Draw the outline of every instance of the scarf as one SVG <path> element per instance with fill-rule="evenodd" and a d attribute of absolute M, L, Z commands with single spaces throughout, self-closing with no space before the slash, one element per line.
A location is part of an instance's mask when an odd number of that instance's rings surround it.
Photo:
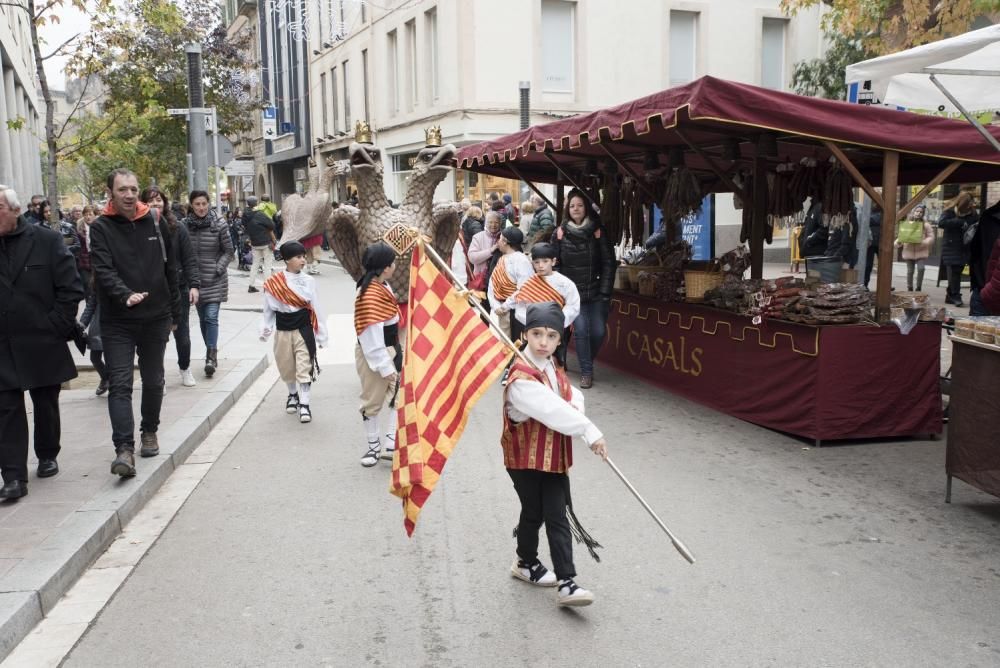
<path fill-rule="evenodd" d="M 382 282 L 371 282 L 367 288 L 359 292 L 355 302 L 355 311 L 354 322 L 356 333 L 359 337 L 365 329 L 373 324 L 386 321 L 394 317 L 400 316 L 399 306 L 393 294 Z"/>

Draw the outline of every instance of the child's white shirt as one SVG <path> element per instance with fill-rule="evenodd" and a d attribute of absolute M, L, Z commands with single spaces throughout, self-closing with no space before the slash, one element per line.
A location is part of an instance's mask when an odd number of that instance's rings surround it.
<path fill-rule="evenodd" d="M 576 319 L 580 311 L 580 298 L 578 288 L 574 282 L 559 272 L 554 271 L 550 274 L 542 278 L 562 296 L 566 303 L 562 308 L 564 315 L 564 327 L 568 328 Z M 527 303 L 518 303 L 515 308 L 514 313 L 516 319 L 523 324 L 525 323 Z M 517 297 L 516 293 L 513 298 Z"/>
<path fill-rule="evenodd" d="M 519 289 L 534 273 L 531 261 L 523 252 L 517 251 L 502 256 L 506 272 Z M 515 303 L 516 291 L 502 303 L 494 297 L 494 285 L 492 276 L 486 291 L 492 312 L 503 306 L 508 310 L 513 308 Z"/>
<path fill-rule="evenodd" d="M 397 324 L 400 320 L 398 315 L 387 320 L 375 323 L 365 328 L 357 338 L 360 345 L 366 361 L 370 369 L 385 378 L 397 373 L 393 358 L 385 344 L 383 328 L 387 325 Z M 387 283 L 383 283 L 384 287 L 392 294 L 392 288 Z"/>
<path fill-rule="evenodd" d="M 516 381 L 508 385 L 505 409 L 510 419 L 516 422 L 522 422 L 530 418 L 540 422 L 553 431 L 584 439 L 588 446 L 602 438 L 603 434 L 584 414 L 584 395 L 575 387 L 571 387 L 571 399 L 568 403 L 557 393 L 558 384 L 555 368 L 551 359 L 539 359 L 534 356 L 526 348 L 524 352 L 547 376 L 553 388 L 538 382 L 530 382 Z"/>
<path fill-rule="evenodd" d="M 318 304 L 316 288 L 314 279 L 303 272 L 293 273 L 283 270 L 285 279 L 290 289 L 313 307 L 317 316 L 319 328 L 315 334 L 317 346 L 325 346 L 328 339 L 328 333 L 325 319 Z M 264 302 L 263 311 L 259 327 L 259 334 L 262 339 L 268 338 L 275 330 L 277 312 L 290 313 L 301 310 L 280 301 L 264 290 Z"/>

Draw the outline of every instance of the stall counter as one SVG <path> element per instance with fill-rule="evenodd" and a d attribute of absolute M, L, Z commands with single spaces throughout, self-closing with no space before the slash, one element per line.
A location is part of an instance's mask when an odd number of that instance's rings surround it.
<path fill-rule="evenodd" d="M 950 503 L 953 477 L 995 496 L 1000 496 L 1000 431 L 1000 369 L 1000 348 L 953 336 L 952 377 L 949 401 L 949 424 L 946 457 L 946 472 L 947 478 L 946 501 Z"/>
<path fill-rule="evenodd" d="M 940 389 L 940 323 L 921 323 L 904 337 L 895 326 L 840 325 L 810 326 L 771 319 L 755 326 L 749 317 L 702 305 L 663 302 L 625 292 L 616 292 L 611 300 L 607 339 L 599 360 L 698 403 L 749 422 L 817 441 L 940 434 L 942 430 L 942 407 Z"/>

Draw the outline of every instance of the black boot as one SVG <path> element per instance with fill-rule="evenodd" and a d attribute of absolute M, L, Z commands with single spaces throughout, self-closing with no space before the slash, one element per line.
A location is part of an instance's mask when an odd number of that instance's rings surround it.
<path fill-rule="evenodd" d="M 207 348 L 204 372 L 207 377 L 212 377 L 217 367 L 217 348 Z"/>

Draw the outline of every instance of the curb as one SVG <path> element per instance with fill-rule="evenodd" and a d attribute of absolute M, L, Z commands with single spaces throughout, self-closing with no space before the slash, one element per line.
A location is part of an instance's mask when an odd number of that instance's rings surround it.
<path fill-rule="evenodd" d="M 24 560 L 0 579 L 0 662 L 4 659 L 44 617 L 84 572 L 107 548 L 177 467 L 181 465 L 226 413 L 267 368 L 269 360 L 265 354 L 258 360 L 244 359 L 201 401 L 180 418 L 159 431 L 160 456 L 136 460 L 138 476 L 130 480 L 123 480 L 104 488 L 79 508 L 43 543 L 29 553 Z"/>

